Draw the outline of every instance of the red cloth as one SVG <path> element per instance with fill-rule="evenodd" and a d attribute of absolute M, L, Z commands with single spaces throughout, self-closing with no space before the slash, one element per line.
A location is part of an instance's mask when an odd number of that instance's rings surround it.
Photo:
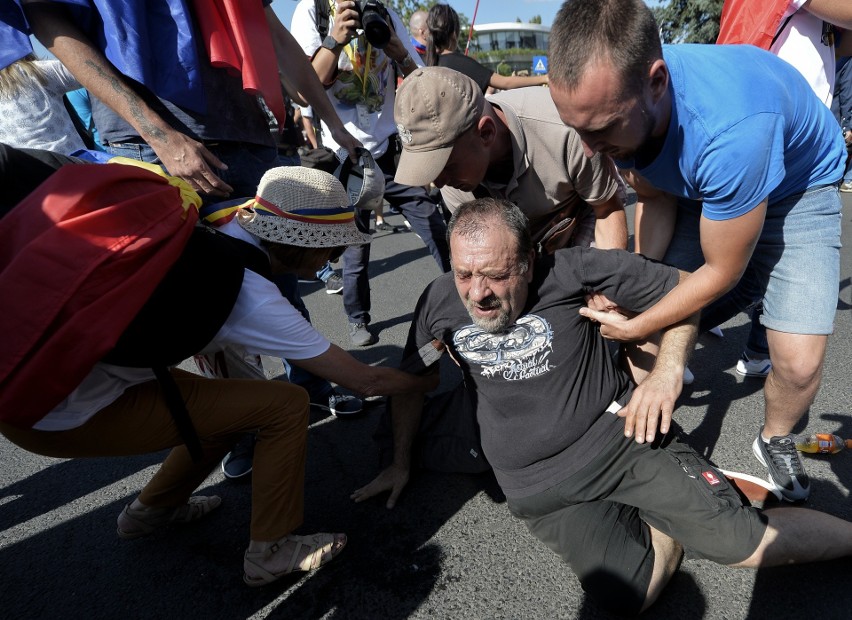
<path fill-rule="evenodd" d="M 194 11 L 205 46 L 212 65 L 221 68 L 228 68 L 241 74 L 244 90 L 253 95 L 261 95 L 276 118 L 280 128 L 284 127 L 286 113 L 278 70 L 278 64 L 264 8 L 259 0 L 193 0 Z"/>
<path fill-rule="evenodd" d="M 179 190 L 152 172 L 130 166 L 96 164 L 63 166 L 0 221 L 0 288 L 3 292 L 0 321 L 3 346 L 0 352 L 0 420 L 28 428 L 52 410 L 80 384 L 96 362 L 114 347 L 115 343 L 184 248 L 197 219 L 197 210 L 184 210 Z M 175 308 L 175 321 L 193 311 L 189 308 Z"/>
<path fill-rule="evenodd" d="M 725 0 L 720 21 L 720 31 L 716 44 L 750 44 L 768 50 L 777 32 L 784 14 L 790 4 L 790 0 L 768 0 L 757 2 L 753 0 Z"/>

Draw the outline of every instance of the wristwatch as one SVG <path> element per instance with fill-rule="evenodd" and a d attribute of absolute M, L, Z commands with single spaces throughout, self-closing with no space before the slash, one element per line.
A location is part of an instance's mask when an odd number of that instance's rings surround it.
<path fill-rule="evenodd" d="M 324 39 L 321 45 L 321 47 L 325 48 L 333 52 L 337 52 L 337 48 L 342 47 L 343 44 L 339 43 L 333 36 L 329 34 Z"/>

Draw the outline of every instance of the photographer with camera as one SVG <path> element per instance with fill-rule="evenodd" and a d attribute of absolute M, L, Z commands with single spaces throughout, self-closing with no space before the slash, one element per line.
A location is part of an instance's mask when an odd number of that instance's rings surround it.
<path fill-rule="evenodd" d="M 393 182 L 400 147 L 393 115 L 397 78 L 406 76 L 423 63 L 410 43 L 406 28 L 396 13 L 377 0 L 300 0 L 293 15 L 291 31 L 309 58 L 336 112 L 349 132 L 369 150 L 385 177 L 386 187 L 384 198 L 390 205 L 400 210 L 427 247 L 443 272 L 449 271 L 446 225 L 436 202 L 423 187 L 413 187 Z M 370 321 L 369 244 L 347 248 L 343 255 L 343 288 L 344 308 L 348 319 L 351 343 L 356 346 L 368 346 L 378 340 L 368 329 Z M 359 228 L 365 232 L 369 229 L 370 212 L 362 211 L 355 215 Z M 329 138 L 325 144 L 343 156 L 341 146 Z"/>

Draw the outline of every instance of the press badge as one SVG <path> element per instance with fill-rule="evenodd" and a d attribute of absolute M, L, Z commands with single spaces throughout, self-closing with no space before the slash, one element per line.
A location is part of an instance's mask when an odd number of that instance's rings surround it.
<path fill-rule="evenodd" d="M 367 104 L 360 103 L 356 104 L 357 116 L 357 124 L 359 128 L 366 131 L 370 129 L 371 125 L 371 116 Z"/>

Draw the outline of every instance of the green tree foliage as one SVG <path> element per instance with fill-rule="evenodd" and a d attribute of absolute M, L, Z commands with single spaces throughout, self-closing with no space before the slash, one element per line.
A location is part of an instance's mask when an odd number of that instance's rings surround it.
<path fill-rule="evenodd" d="M 512 66 L 505 62 L 501 62 L 496 68 L 497 73 L 503 76 L 512 76 Z"/>
<path fill-rule="evenodd" d="M 714 43 L 719 33 L 719 23 L 723 4 L 723 0 L 668 0 L 668 3 L 661 3 L 652 9 L 660 27 L 662 40 L 667 43 Z"/>
<path fill-rule="evenodd" d="M 532 24 L 540 24 L 542 23 L 542 19 L 541 15 L 535 15 L 529 19 L 529 23 Z"/>
<path fill-rule="evenodd" d="M 428 12 L 433 3 L 424 3 L 411 0 L 383 0 L 383 3 L 387 6 L 393 8 L 397 14 L 401 17 L 403 23 L 407 25 L 411 15 L 418 10 L 423 10 Z"/>

